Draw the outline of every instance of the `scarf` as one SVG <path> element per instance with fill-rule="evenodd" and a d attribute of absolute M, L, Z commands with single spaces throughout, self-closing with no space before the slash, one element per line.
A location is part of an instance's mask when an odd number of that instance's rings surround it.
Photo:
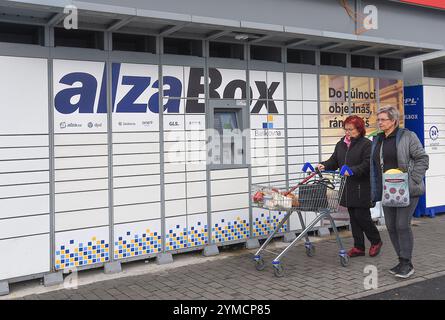
<path fill-rule="evenodd" d="M 344 141 L 348 148 L 349 149 L 351 142 L 350 136 L 346 135 L 345 136 L 345 137 L 343 141 Z"/>

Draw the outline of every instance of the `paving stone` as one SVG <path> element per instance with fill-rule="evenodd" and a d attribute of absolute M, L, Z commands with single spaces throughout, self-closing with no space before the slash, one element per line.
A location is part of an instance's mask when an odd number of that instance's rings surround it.
<path fill-rule="evenodd" d="M 57 299 L 100 299 L 104 300 L 119 299 L 148 299 L 152 300 L 165 299 L 202 299 L 231 300 L 246 299 L 253 300 L 276 299 L 344 299 L 351 295 L 364 293 L 363 281 L 366 275 L 363 268 L 367 265 L 376 265 L 378 272 L 379 287 L 392 286 L 402 286 L 404 282 L 397 279 L 387 271 L 397 263 L 397 258 L 392 247 L 387 231 L 383 230 L 381 234 L 384 246 L 380 256 L 373 258 L 366 256 L 353 259 L 347 268 L 342 267 L 338 260 L 338 248 L 335 240 L 323 240 L 316 244 L 317 252 L 313 258 L 306 257 L 303 246 L 292 247 L 282 261 L 285 272 L 283 279 L 274 276 L 271 262 L 276 255 L 265 253 L 266 268 L 262 272 L 256 271 L 252 259 L 254 252 L 244 249 L 226 251 L 237 255 L 193 265 L 174 268 L 162 272 L 109 280 L 80 287 L 76 290 L 61 290 L 45 294 L 25 296 L 24 300 Z M 445 270 L 445 247 L 436 241 L 445 238 L 445 214 L 432 219 L 416 219 L 417 226 L 413 228 L 415 245 L 413 261 L 416 271 L 413 279 L 431 277 Z M 353 245 L 352 238 L 341 239 L 346 249 Z M 280 248 L 273 250 L 279 252 Z"/>

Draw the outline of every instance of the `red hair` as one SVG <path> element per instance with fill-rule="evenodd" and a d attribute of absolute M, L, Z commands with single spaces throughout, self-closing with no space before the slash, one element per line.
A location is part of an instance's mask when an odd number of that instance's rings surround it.
<path fill-rule="evenodd" d="M 345 128 L 346 124 L 350 124 L 354 126 L 359 132 L 360 136 L 364 137 L 366 133 L 365 124 L 364 120 L 360 117 L 356 115 L 352 115 L 354 116 L 348 116 L 345 120 L 343 124 L 343 128 Z"/>

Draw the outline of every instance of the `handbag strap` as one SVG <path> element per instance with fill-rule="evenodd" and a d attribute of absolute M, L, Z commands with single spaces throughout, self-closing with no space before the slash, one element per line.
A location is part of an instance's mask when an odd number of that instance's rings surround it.
<path fill-rule="evenodd" d="M 382 138 L 381 143 L 379 157 L 380 155 L 380 164 L 382 173 L 382 175 L 384 171 L 384 167 L 383 152 L 383 145 L 384 141 Z"/>

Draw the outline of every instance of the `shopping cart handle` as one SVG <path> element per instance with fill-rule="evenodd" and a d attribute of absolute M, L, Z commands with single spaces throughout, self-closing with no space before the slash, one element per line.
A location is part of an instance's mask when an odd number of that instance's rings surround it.
<path fill-rule="evenodd" d="M 309 168 L 311 172 L 314 172 L 315 171 L 313 166 L 308 162 L 306 162 L 303 167 L 302 170 L 303 172 L 307 172 L 307 171 Z"/>
<path fill-rule="evenodd" d="M 343 165 L 340 171 L 340 175 L 344 176 L 346 172 L 349 173 L 350 177 L 351 176 L 353 175 L 353 171 L 346 165 Z"/>

